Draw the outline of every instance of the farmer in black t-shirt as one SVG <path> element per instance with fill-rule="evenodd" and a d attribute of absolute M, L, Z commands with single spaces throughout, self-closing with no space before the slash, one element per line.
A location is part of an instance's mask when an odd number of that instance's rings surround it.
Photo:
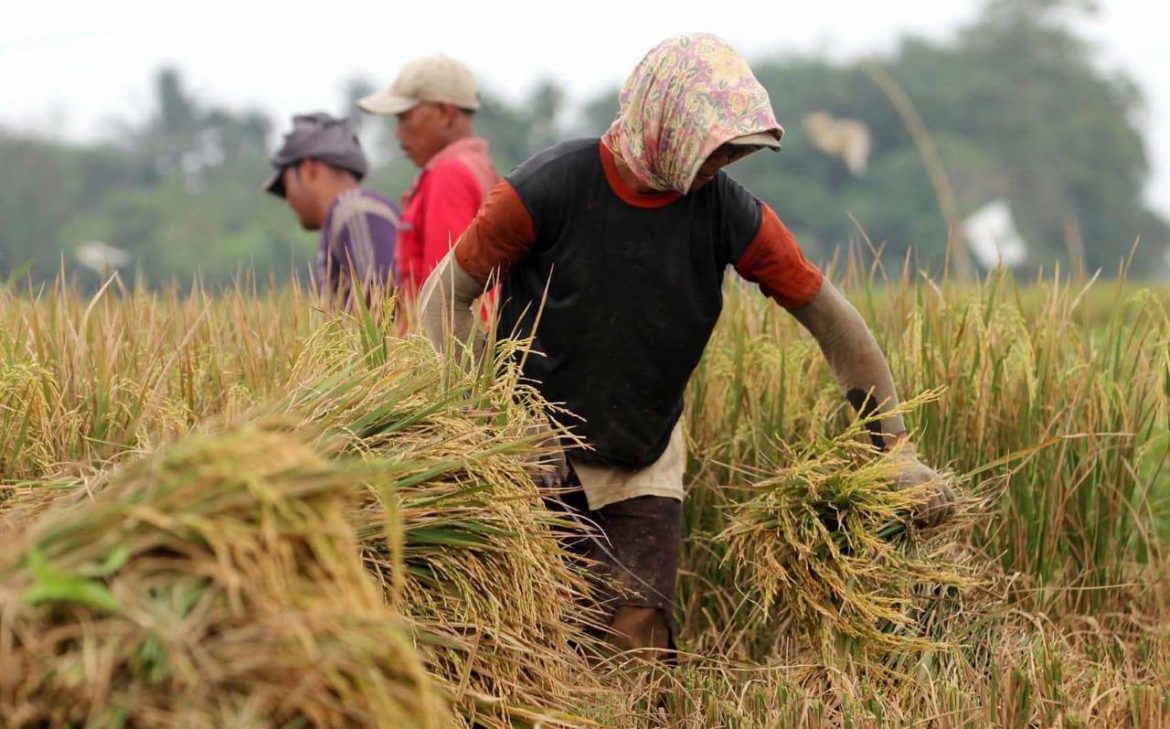
<path fill-rule="evenodd" d="M 605 537 L 585 542 L 584 551 L 634 594 L 612 600 L 611 641 L 623 650 L 672 648 L 671 620 L 680 545 L 685 447 L 679 424 L 685 386 L 706 345 L 721 310 L 723 274 L 728 265 L 789 311 L 815 336 L 852 405 L 863 414 L 880 416 L 898 405 L 889 366 L 860 315 L 805 257 L 774 211 L 721 171 L 724 166 L 762 148 L 779 149 L 782 134 L 766 92 L 741 56 L 717 36 L 694 34 L 668 39 L 652 50 L 634 70 L 621 92 L 618 117 L 603 137 L 566 142 L 541 152 L 518 167 L 494 189 L 484 209 L 426 283 L 421 297 L 423 326 L 438 348 L 447 330 L 466 342 L 473 320 L 470 304 L 496 276 L 502 283 L 499 332 L 533 339 L 533 349 L 542 354 L 524 359 L 524 371 L 549 402 L 562 404 L 576 416 L 571 429 L 590 447 L 566 452 L 565 483 L 583 487 L 565 498 L 566 506 L 595 522 Z M 900 415 L 879 417 L 870 435 L 882 449 L 900 444 L 902 485 L 923 484 L 939 476 L 916 458 Z M 917 519 L 928 524 L 943 520 L 950 512 L 954 496 L 943 483 Z"/>

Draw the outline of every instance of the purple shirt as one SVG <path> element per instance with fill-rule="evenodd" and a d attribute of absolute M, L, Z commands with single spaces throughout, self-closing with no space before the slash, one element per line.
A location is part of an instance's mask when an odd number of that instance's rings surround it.
<path fill-rule="evenodd" d="M 318 290 L 335 298 L 342 297 L 347 298 L 352 287 L 351 276 L 357 279 L 368 300 L 372 290 L 376 287 L 384 290 L 393 284 L 395 251 L 400 223 L 400 211 L 396 205 L 380 194 L 363 188 L 355 188 L 339 195 L 331 205 L 321 232 L 317 255 L 315 278 Z"/>

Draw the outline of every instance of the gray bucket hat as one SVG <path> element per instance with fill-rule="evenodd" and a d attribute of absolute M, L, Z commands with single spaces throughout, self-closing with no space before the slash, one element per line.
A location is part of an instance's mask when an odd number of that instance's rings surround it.
<path fill-rule="evenodd" d="M 368 164 L 352 121 L 348 118 L 336 118 L 324 112 L 310 113 L 293 116 L 293 129 L 285 134 L 283 144 L 271 158 L 272 165 L 276 168 L 272 175 L 262 184 L 261 189 L 279 197 L 285 197 L 283 173 L 287 167 L 308 158 L 315 159 L 335 167 L 349 171 L 361 180 L 368 170 Z"/>

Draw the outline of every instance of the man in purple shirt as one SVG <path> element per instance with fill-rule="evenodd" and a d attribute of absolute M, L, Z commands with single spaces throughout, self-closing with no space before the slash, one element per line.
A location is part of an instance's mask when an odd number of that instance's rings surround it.
<path fill-rule="evenodd" d="M 334 307 L 347 308 L 353 304 L 352 291 L 360 287 L 367 305 L 379 301 L 393 284 L 395 250 L 399 227 L 399 209 L 379 193 L 358 186 L 369 167 L 350 119 L 338 119 L 324 113 L 295 115 L 292 130 L 286 134 L 282 146 L 271 159 L 275 170 L 261 188 L 286 200 L 305 230 L 321 230 L 314 280 L 317 289 Z"/>

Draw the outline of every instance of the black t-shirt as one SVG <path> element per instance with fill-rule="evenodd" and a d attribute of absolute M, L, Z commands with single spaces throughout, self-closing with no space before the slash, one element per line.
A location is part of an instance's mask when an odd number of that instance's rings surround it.
<path fill-rule="evenodd" d="M 511 266 L 502 282 L 500 336 L 531 336 L 538 316 L 533 353 L 527 357 L 523 374 L 537 382 L 544 397 L 582 418 L 571 425 L 595 450 L 570 453 L 574 458 L 634 468 L 650 465 L 660 456 L 681 413 L 685 387 L 706 346 L 722 308 L 722 285 L 725 269 L 739 260 L 761 228 L 762 204 L 722 171 L 707 185 L 691 195 L 641 196 L 627 192 L 595 138 L 568 142 L 544 151 L 515 169 L 507 178 L 531 218 L 534 240 L 526 254 Z"/>

